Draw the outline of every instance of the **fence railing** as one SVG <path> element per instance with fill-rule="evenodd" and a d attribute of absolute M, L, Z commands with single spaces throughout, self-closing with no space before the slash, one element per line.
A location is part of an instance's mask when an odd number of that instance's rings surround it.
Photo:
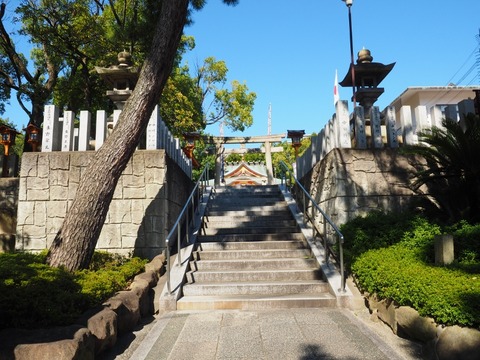
<path fill-rule="evenodd" d="M 301 201 L 303 217 L 305 223 L 309 222 L 312 227 L 314 237 L 320 236 L 323 240 L 324 252 L 325 261 L 328 263 L 331 254 L 340 267 L 341 281 L 341 286 L 340 291 L 345 292 L 346 290 L 345 275 L 343 253 L 344 236 L 336 225 L 324 211 L 319 206 L 309 193 L 298 180 L 293 173 L 285 163 L 281 160 L 280 165 L 285 172 L 286 176 L 286 184 L 297 203 L 297 204 Z M 338 256 L 333 250 L 331 245 L 328 240 L 326 228 L 322 231 L 319 230 L 316 221 L 316 214 L 317 212 L 323 216 L 325 226 L 328 223 L 337 235 Z M 299 189 L 300 191 L 294 191 L 294 189 Z M 307 212 L 310 208 L 310 214 Z"/>
<path fill-rule="evenodd" d="M 428 113 L 426 106 L 422 105 L 415 107 L 404 105 L 397 109 L 392 106 L 388 106 L 381 112 L 377 106 L 372 106 L 367 114 L 363 106 L 358 106 L 350 113 L 348 107 L 348 102 L 341 100 L 336 103 L 336 112 L 319 133 L 311 138 L 311 145 L 297 160 L 297 177 L 301 179 L 305 175 L 332 150 L 336 148 L 373 149 L 396 148 L 403 145 L 413 145 L 418 143 L 418 132 L 435 126 L 442 127 L 441 122 L 444 117 L 460 120 L 463 116 L 474 108 L 473 100 L 467 99 L 458 103 L 445 106 L 442 111 L 441 106 L 433 106 Z"/>
<path fill-rule="evenodd" d="M 166 264 L 167 286 L 168 294 L 172 294 L 171 283 L 171 249 L 170 249 L 172 241 L 176 238 L 177 242 L 177 255 L 176 262 L 179 267 L 182 263 L 181 253 L 182 245 L 182 240 L 184 237 L 188 245 L 190 242 L 190 230 L 196 227 L 196 213 L 199 209 L 199 205 L 204 195 L 204 191 L 208 185 L 208 175 L 209 169 L 207 164 L 200 176 L 200 177 L 193 189 L 173 226 L 165 240 L 166 248 Z M 184 232 L 182 232 L 182 226 L 184 226 Z"/>
<path fill-rule="evenodd" d="M 92 114 L 88 111 L 80 111 L 79 115 L 78 128 L 75 124 L 75 114 L 71 111 L 64 111 L 63 116 L 60 118 L 59 108 L 54 105 L 46 105 L 44 112 L 44 117 L 41 147 L 41 152 L 62 151 L 81 151 L 98 150 L 103 144 L 108 135 L 114 128 L 122 110 L 114 110 L 113 114 L 108 116 L 105 110 L 97 110 L 95 118 L 95 139 L 91 135 L 91 127 L 93 123 Z M 180 141 L 172 135 L 161 118 L 158 105 L 152 113 L 146 131 L 145 136 L 140 140 L 139 149 L 151 150 L 164 149 L 168 156 L 178 164 L 187 175 L 191 178 L 192 174 L 192 167 L 191 160 L 187 158 L 180 145 Z"/>

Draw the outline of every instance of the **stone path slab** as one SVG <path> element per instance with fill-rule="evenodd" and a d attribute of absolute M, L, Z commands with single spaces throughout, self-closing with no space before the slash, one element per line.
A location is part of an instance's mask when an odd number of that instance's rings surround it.
<path fill-rule="evenodd" d="M 177 311 L 165 314 L 159 319 L 130 358 L 132 360 L 221 360 L 234 359 L 295 360 L 334 359 L 350 360 L 365 359 L 373 360 L 378 359 L 404 359 L 397 352 L 347 310 L 341 309 L 284 309 L 282 310 L 248 311 L 233 310 L 227 311 L 199 311 L 195 312 Z"/>

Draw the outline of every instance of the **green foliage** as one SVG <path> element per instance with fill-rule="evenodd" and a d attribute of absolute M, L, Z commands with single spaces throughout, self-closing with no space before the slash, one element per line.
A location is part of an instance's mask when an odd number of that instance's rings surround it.
<path fill-rule="evenodd" d="M 478 155 L 480 151 L 480 118 L 472 114 L 468 114 L 462 123 L 447 119 L 443 120 L 441 128 L 436 127 L 420 133 L 420 145 L 406 147 L 404 151 L 423 156 L 426 160 L 426 165 L 422 167 L 414 174 L 416 178 L 414 189 L 420 192 L 421 185 L 426 185 L 429 193 L 434 199 L 449 221 L 454 222 L 465 219 L 475 222 L 480 221 L 480 163 Z"/>
<path fill-rule="evenodd" d="M 85 311 L 91 307 L 99 304 L 117 291 L 125 288 L 131 278 L 143 270 L 146 261 L 136 258 L 128 259 L 105 253 L 95 253 L 91 269 L 72 274 L 60 268 L 53 268 L 46 265 L 46 253 L 36 255 L 28 253 L 5 253 L 0 255 L 0 327 L 36 328 L 71 324 L 77 318 Z"/>
<path fill-rule="evenodd" d="M 449 325 L 456 325 L 476 327 L 480 326 L 480 274 L 472 275 L 459 270 L 433 266 L 425 263 L 416 251 L 400 243 L 388 248 L 372 250 L 360 256 L 351 267 L 362 289 L 370 293 L 375 293 L 381 298 L 391 299 L 402 305 L 414 307 L 422 316 L 429 316 L 439 323 Z"/>
<path fill-rule="evenodd" d="M 464 254 L 462 258 L 450 266 L 437 267 L 433 265 L 433 249 L 435 236 L 444 232 L 440 227 L 419 216 L 404 214 L 383 214 L 376 212 L 365 217 L 357 218 L 344 225 L 342 229 L 346 239 L 345 250 L 353 272 L 361 289 L 373 294 L 377 294 L 380 298 L 393 300 L 399 304 L 414 307 L 421 315 L 433 317 L 437 323 L 476 327 L 480 326 L 480 278 L 479 243 L 480 225 L 470 225 L 464 221 L 445 229 L 454 235 L 456 254 Z"/>
<path fill-rule="evenodd" d="M 405 246 L 424 251 L 424 256 L 431 256 L 431 249 L 429 246 L 431 240 L 435 235 L 440 233 L 440 228 L 436 225 L 417 215 L 410 213 L 391 213 L 385 214 L 378 211 L 374 211 L 363 217 L 358 217 L 341 226 L 341 231 L 345 238 L 344 251 L 345 261 L 348 267 L 361 255 L 369 250 L 383 248 L 393 245 L 399 242 L 403 242 Z"/>

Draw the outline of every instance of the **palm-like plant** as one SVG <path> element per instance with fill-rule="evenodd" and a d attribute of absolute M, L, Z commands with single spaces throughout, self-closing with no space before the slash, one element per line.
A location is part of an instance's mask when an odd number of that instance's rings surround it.
<path fill-rule="evenodd" d="M 430 196 L 436 201 L 438 207 L 453 221 L 464 219 L 475 222 L 480 220 L 480 122 L 479 117 L 469 113 L 461 123 L 445 118 L 442 123 L 443 127 L 436 127 L 419 133 L 420 145 L 411 146 L 406 150 L 410 153 L 414 153 L 423 156 L 427 162 L 415 174 L 414 188 L 418 191 L 422 185 L 426 185 Z"/>

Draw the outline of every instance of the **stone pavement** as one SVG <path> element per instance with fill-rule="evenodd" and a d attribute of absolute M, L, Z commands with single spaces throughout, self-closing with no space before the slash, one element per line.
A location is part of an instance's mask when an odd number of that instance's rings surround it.
<path fill-rule="evenodd" d="M 316 309 L 288 309 L 253 311 L 233 310 L 199 311 L 195 312 L 177 311 L 167 313 L 157 319 L 129 359 L 134 360 L 210 360 L 218 359 L 293 360 L 334 359 L 350 360 L 357 359 L 406 359 L 397 350 L 387 344 L 382 337 L 373 331 L 349 311 L 344 309 L 320 308 Z"/>

